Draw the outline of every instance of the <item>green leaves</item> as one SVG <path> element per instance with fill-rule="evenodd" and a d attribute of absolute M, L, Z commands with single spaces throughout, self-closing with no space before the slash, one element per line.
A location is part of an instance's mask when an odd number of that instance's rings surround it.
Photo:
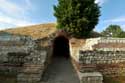
<path fill-rule="evenodd" d="M 59 2 L 60 3 L 56 6 L 54 6 L 54 11 L 55 9 L 54 15 L 57 19 L 57 28 L 61 29 L 65 29 L 66 31 L 71 33 L 73 36 L 80 37 L 85 37 L 93 30 L 95 26 L 98 22 L 98 19 L 100 15 L 100 9 L 99 11 L 100 7 L 96 4 L 93 2 L 96 0 L 58 0 Z"/>
<path fill-rule="evenodd" d="M 124 34 L 125 35 L 124 31 L 123 31 L 119 25 L 110 25 L 102 32 L 101 33 L 102 35 L 108 37 L 123 37 L 124 36 L 125 38 Z"/>

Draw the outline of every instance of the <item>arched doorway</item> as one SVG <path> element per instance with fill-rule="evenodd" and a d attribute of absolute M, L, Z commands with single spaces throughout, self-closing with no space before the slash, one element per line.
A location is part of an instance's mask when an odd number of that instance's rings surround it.
<path fill-rule="evenodd" d="M 67 38 L 64 36 L 59 36 L 55 38 L 53 44 L 53 56 L 56 57 L 54 56 L 60 57 L 64 57 L 68 58 L 70 56 L 69 49 L 69 42 L 68 38 Z"/>

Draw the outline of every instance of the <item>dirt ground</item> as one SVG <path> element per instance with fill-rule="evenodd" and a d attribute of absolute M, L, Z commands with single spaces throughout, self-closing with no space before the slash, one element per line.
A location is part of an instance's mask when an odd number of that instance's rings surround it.
<path fill-rule="evenodd" d="M 64 57 L 54 57 L 53 61 L 52 62 L 47 69 L 45 73 L 41 83 L 80 83 L 77 75 L 71 63 L 70 59 L 68 59 Z"/>

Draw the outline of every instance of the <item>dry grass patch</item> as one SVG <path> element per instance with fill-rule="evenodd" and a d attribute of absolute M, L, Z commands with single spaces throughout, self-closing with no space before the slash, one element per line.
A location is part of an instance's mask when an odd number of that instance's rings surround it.
<path fill-rule="evenodd" d="M 57 30 L 56 28 L 56 24 L 54 23 L 49 23 L 47 24 L 42 24 L 30 26 L 25 27 L 21 27 L 17 28 L 4 30 L 4 31 L 9 33 L 21 35 L 25 35 L 33 37 L 35 39 L 43 38 L 48 36 L 49 35 L 53 33 Z"/>

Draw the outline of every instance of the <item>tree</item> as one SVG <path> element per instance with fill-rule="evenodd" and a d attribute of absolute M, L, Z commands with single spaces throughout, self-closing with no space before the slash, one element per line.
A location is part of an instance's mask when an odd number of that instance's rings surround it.
<path fill-rule="evenodd" d="M 119 37 L 120 35 L 120 33 L 121 35 L 123 31 L 119 25 L 110 25 L 102 32 L 101 33 L 102 35 L 106 37 Z"/>
<path fill-rule="evenodd" d="M 125 38 L 125 32 L 123 31 L 117 36 L 120 38 Z"/>
<path fill-rule="evenodd" d="M 95 26 L 98 22 L 99 19 L 98 19 L 100 15 L 100 6 L 99 8 L 98 4 L 95 3 L 95 0 L 58 0 L 58 2 L 59 2 L 57 6 L 54 6 L 54 11 L 55 9 L 54 15 L 57 19 L 57 27 L 58 29 L 62 29 L 70 33 L 75 36 L 80 37 L 87 37 L 91 31 L 95 28 Z"/>

